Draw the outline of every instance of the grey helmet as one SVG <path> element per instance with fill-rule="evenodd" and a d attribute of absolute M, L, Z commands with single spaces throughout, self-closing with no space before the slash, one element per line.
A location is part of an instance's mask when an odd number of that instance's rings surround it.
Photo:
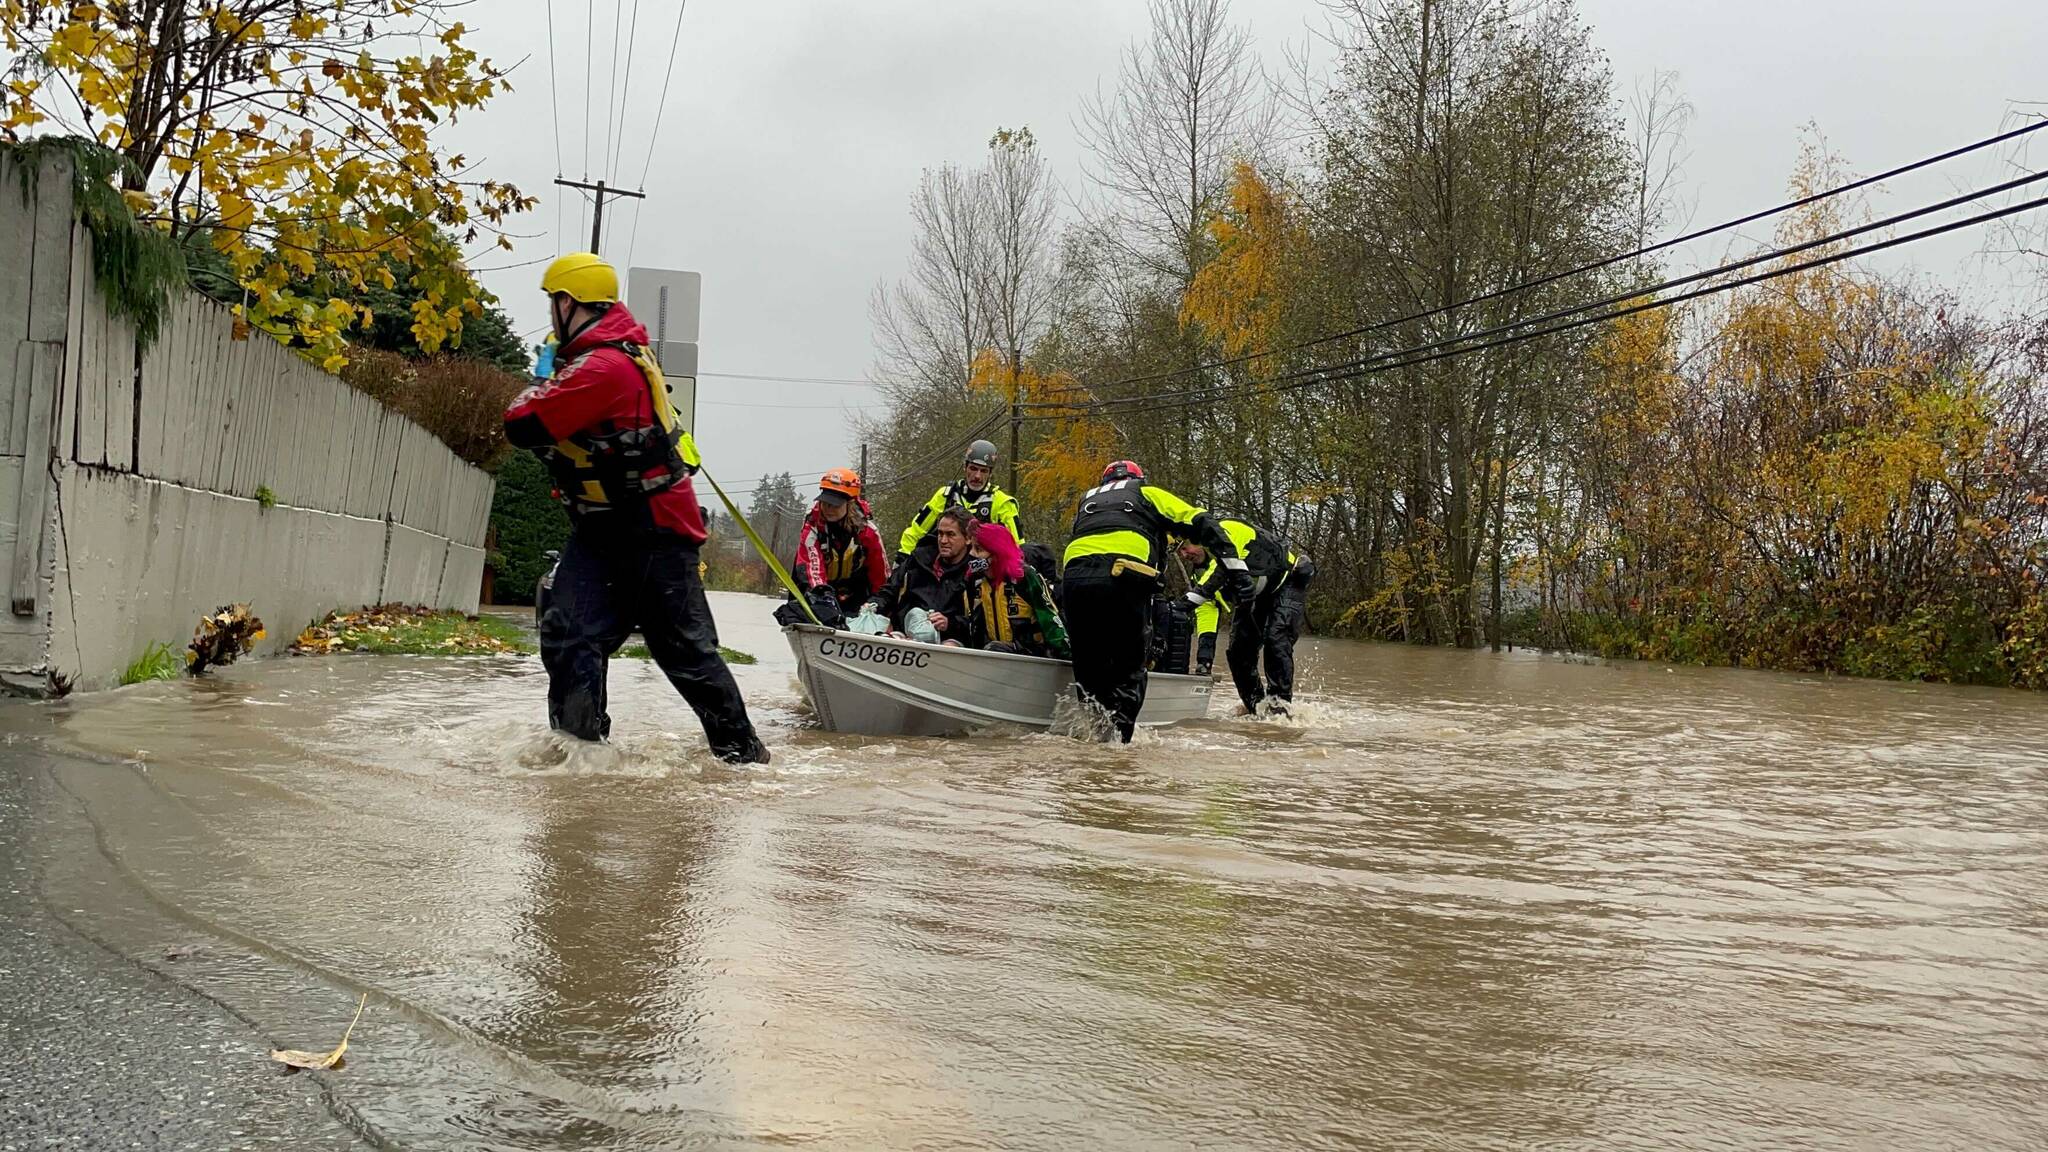
<path fill-rule="evenodd" d="M 965 463 L 993 468 L 998 455 L 997 447 L 991 442 L 984 439 L 977 439 L 969 446 L 965 458 Z"/>

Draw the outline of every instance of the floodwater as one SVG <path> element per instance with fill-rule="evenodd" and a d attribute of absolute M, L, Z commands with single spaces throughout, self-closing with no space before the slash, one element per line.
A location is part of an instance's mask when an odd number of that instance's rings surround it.
<path fill-rule="evenodd" d="M 329 1047 L 367 993 L 345 1068 L 327 1075 L 337 1109 L 392 1148 L 953 1149 L 2037 1149 L 2048 1147 L 2048 702 L 2028 694 L 1317 642 L 1305 643 L 1306 717 L 1290 725 L 1219 716 L 1113 748 L 1036 735 L 934 741 L 840 738 L 809 728 L 788 652 L 757 598 L 718 596 L 725 642 L 762 658 L 738 675 L 776 760 L 768 769 L 728 770 L 707 759 L 695 722 L 649 664 L 614 665 L 615 745 L 570 749 L 545 732 L 538 661 L 347 657 L 257 662 L 213 678 L 0 709 L 11 756 L 34 762 L 42 787 L 47 897 L 101 937 L 234 1009 L 274 1042 Z"/>

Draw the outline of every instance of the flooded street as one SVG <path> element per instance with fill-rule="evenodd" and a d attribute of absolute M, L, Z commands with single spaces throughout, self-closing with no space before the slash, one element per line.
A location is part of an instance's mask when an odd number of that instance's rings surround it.
<path fill-rule="evenodd" d="M 2037 695 L 1320 642 L 1304 643 L 1305 720 L 1289 726 L 1216 716 L 1114 749 L 1047 736 L 895 741 L 833 736 L 808 727 L 788 651 L 758 598 L 714 594 L 724 642 L 761 658 L 736 672 L 776 762 L 740 771 L 710 761 L 694 720 L 650 663 L 613 664 L 614 746 L 569 748 L 546 733 L 539 661 L 347 657 L 250 663 L 204 681 L 153 684 L 62 703 L 0 707 L 9 759 L 37 772 L 39 867 L 51 906 L 295 1047 L 330 1047 L 367 993 L 344 1069 L 327 1075 L 335 1108 L 394 1148 L 1108 1148 L 2037 1149 L 2048 1146 L 2048 705 Z"/>

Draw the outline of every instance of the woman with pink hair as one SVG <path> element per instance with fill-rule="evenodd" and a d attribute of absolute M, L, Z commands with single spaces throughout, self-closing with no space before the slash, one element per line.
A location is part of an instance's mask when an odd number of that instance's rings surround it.
<path fill-rule="evenodd" d="M 1070 652 L 1066 631 L 1044 577 L 1025 563 L 1020 547 L 1009 529 L 999 524 L 977 524 L 971 548 L 969 589 L 967 599 L 968 647 L 1068 660 Z"/>

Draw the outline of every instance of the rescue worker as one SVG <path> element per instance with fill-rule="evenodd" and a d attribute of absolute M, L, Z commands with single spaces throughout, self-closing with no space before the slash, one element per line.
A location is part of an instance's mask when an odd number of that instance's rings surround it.
<path fill-rule="evenodd" d="M 607 660 L 638 626 L 655 661 L 699 717 L 713 754 L 728 762 L 768 763 L 769 754 L 755 733 L 734 678 L 719 656 L 716 631 L 701 581 L 698 552 L 707 532 L 690 476 L 699 464 L 695 444 L 678 426 L 659 369 L 646 349 L 647 332 L 618 299 L 617 272 L 593 253 L 572 253 L 551 263 L 541 280 L 558 346 L 552 375 L 520 395 L 504 415 L 508 441 L 541 455 L 572 521 L 572 531 L 556 567 L 539 628 L 543 662 L 549 675 L 550 726 L 588 741 L 608 736 Z"/>
<path fill-rule="evenodd" d="M 953 507 L 963 507 L 978 521 L 1003 525 L 1021 545 L 1023 538 L 1018 523 L 1018 502 L 999 488 L 991 481 L 998 450 L 990 441 L 976 440 L 968 448 L 963 467 L 963 478 L 938 489 L 906 527 L 900 538 L 896 562 L 900 565 L 913 553 L 935 526 L 941 513 Z"/>
<path fill-rule="evenodd" d="M 1246 521 L 1225 517 L 1218 522 L 1237 547 L 1252 581 L 1249 598 L 1224 598 L 1224 570 L 1197 541 L 1184 541 L 1179 550 L 1182 560 L 1197 573 L 1187 597 L 1194 607 L 1197 642 L 1195 674 L 1207 675 L 1212 668 L 1221 606 L 1230 608 L 1234 627 L 1225 656 L 1235 685 L 1248 712 L 1256 713 L 1264 700 L 1271 699 L 1270 711 L 1285 716 L 1291 702 L 1294 677 L 1293 651 L 1305 623 L 1307 587 L 1315 569 L 1307 557 L 1296 554 L 1276 533 L 1262 532 Z M 1263 653 L 1264 679 L 1259 673 Z"/>
<path fill-rule="evenodd" d="M 872 611 L 889 619 L 892 630 L 903 631 L 906 613 L 913 608 L 925 610 L 941 641 L 963 645 L 968 635 L 966 596 L 971 579 L 969 572 L 969 546 L 974 526 L 973 518 L 963 509 L 955 507 L 940 513 L 931 538 L 910 559 L 896 566 L 881 590 L 867 601 L 862 612 Z"/>
<path fill-rule="evenodd" d="M 881 590 L 889 573 L 889 564 L 880 534 L 872 523 L 872 511 L 862 496 L 860 477 L 850 468 L 831 468 L 820 479 L 818 496 L 802 523 L 790 575 L 809 601 L 821 624 L 838 628 L 846 615 Z M 777 610 L 777 620 L 786 624 L 806 621 L 799 606 L 792 602 Z"/>
<path fill-rule="evenodd" d="M 1169 535 L 1200 540 L 1218 559 L 1229 596 L 1248 598 L 1251 580 L 1236 545 L 1211 515 L 1164 489 L 1146 483 L 1142 469 L 1133 461 L 1119 460 L 1105 467 L 1100 485 L 1082 496 L 1065 553 L 1061 603 L 1068 624 L 1076 682 L 1083 696 L 1111 714 L 1119 740 L 1130 741 L 1146 692 L 1153 598 L 1161 586 L 1161 567 L 1166 561 Z"/>
<path fill-rule="evenodd" d="M 1071 654 L 1067 633 L 1044 576 L 1029 565 L 1013 537 L 1000 525 L 976 524 L 969 569 L 973 582 L 967 593 L 968 647 L 1066 660 Z"/>

